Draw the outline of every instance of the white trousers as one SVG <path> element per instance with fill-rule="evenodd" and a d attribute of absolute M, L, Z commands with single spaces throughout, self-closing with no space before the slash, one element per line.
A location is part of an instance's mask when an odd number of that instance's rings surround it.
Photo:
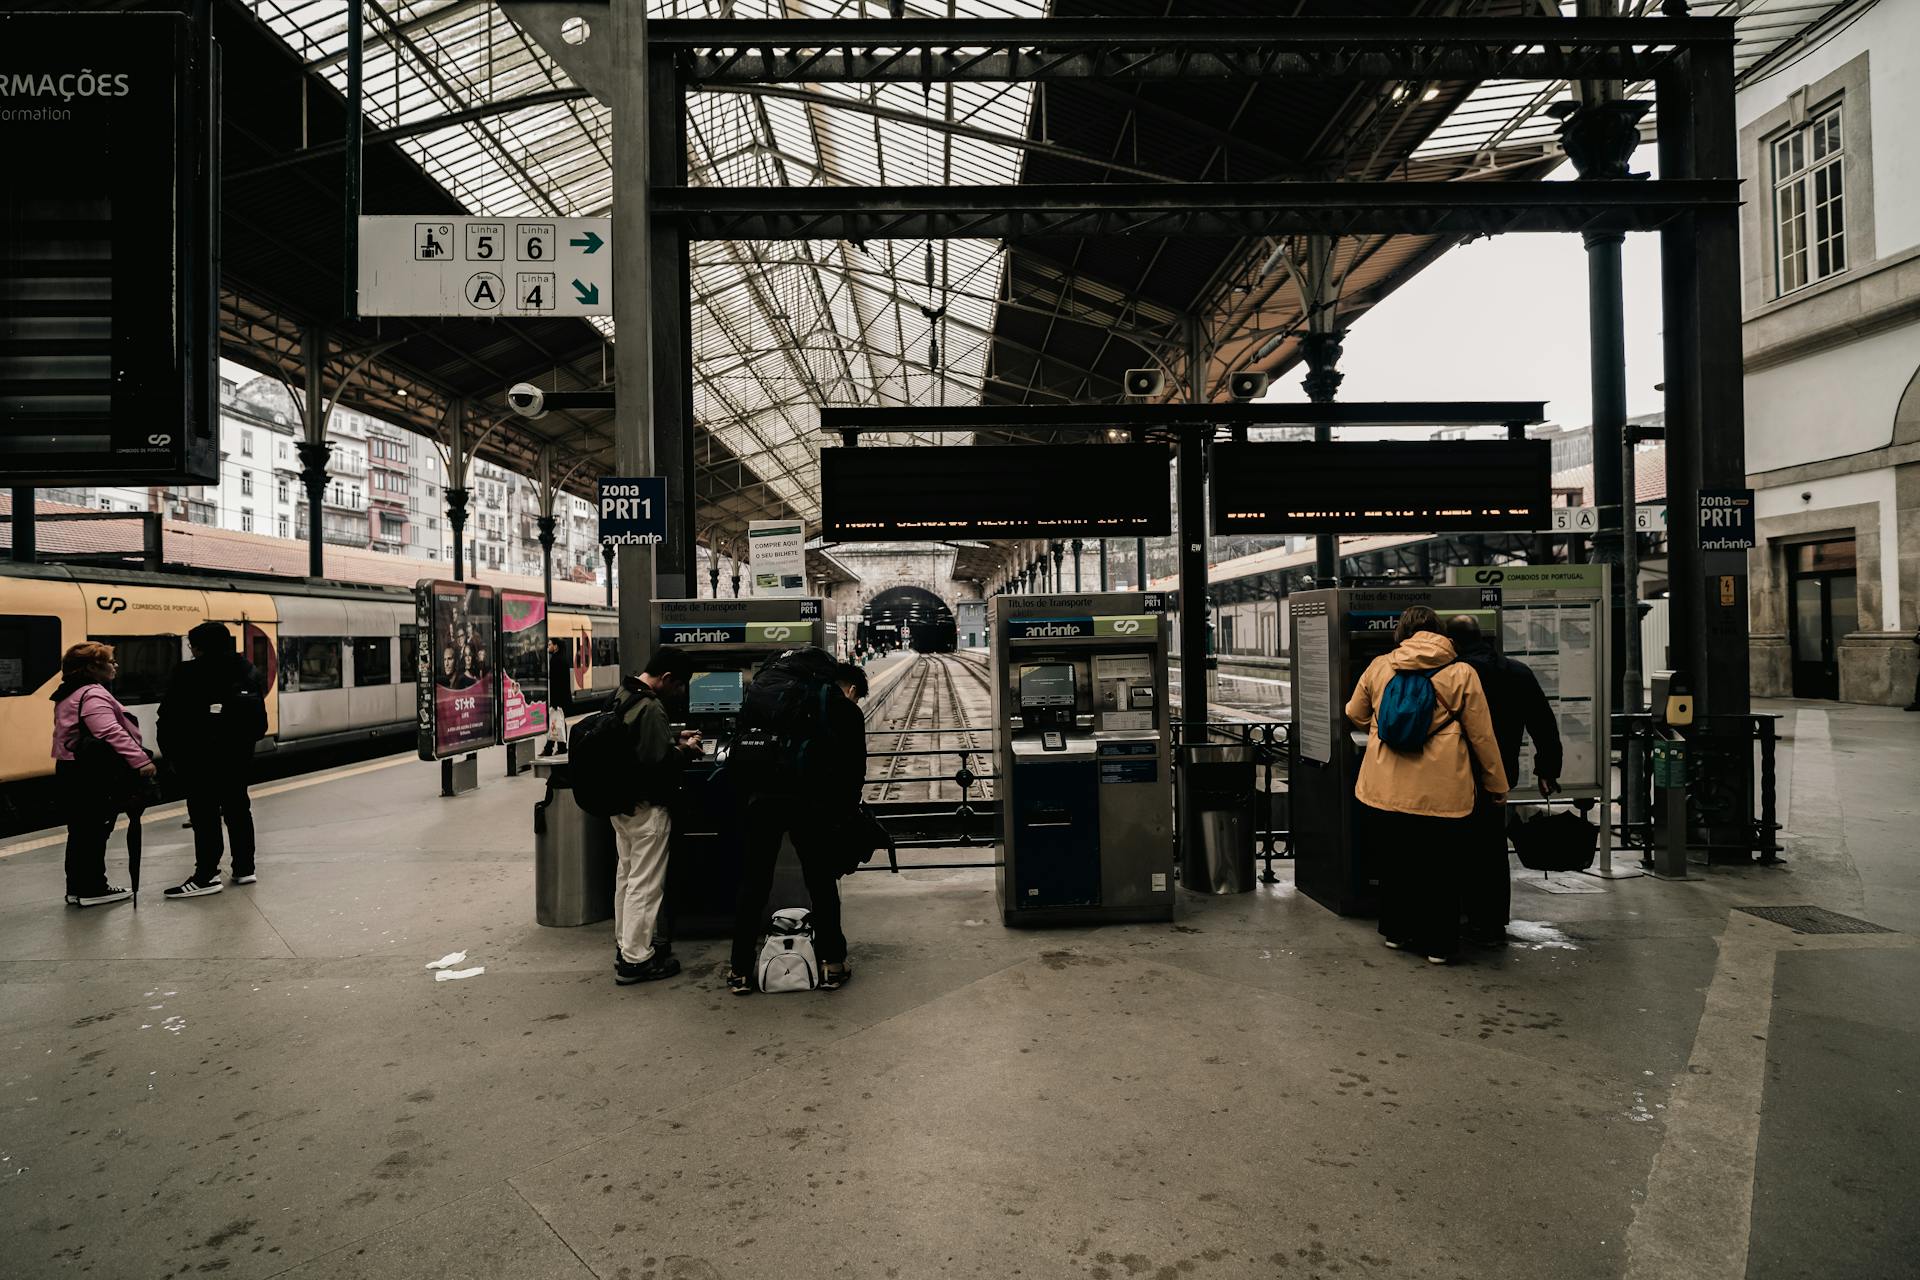
<path fill-rule="evenodd" d="M 615 935 L 622 957 L 630 963 L 641 963 L 652 957 L 652 942 L 664 895 L 671 821 L 667 807 L 642 802 L 632 815 L 615 815 L 610 819 L 617 847 L 614 900 Z"/>

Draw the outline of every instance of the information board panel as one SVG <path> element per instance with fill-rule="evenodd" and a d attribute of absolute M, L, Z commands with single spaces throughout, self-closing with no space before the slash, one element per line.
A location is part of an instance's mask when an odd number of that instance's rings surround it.
<path fill-rule="evenodd" d="M 498 639 L 500 626 L 498 593 L 491 585 L 427 579 L 416 585 L 418 636 L 421 651 L 417 658 L 417 747 L 420 758 L 430 760 L 465 754 L 500 742 Z"/>
<path fill-rule="evenodd" d="M 752 591 L 755 596 L 803 596 L 806 592 L 805 565 L 805 524 L 796 520 L 750 521 L 748 536 L 750 570 L 752 577 Z"/>
<path fill-rule="evenodd" d="M 1211 481 L 1214 534 L 1359 533 L 1534 530 L 1550 528 L 1550 445 L 1543 440 L 1495 441 L 1374 441 L 1227 443 L 1214 445 Z"/>
<path fill-rule="evenodd" d="M 502 736 L 509 743 L 544 735 L 548 728 L 550 708 L 547 605 L 543 594 L 504 589 L 500 593 L 500 640 Z"/>
<path fill-rule="evenodd" d="M 212 46 L 185 14 L 118 12 L 18 13 L 0 13 L 0 148 L 7 170 L 0 182 L 0 388 L 0 473 L 18 485 L 212 483 L 219 479 L 213 235 L 218 199 L 212 176 L 215 86 Z"/>
<path fill-rule="evenodd" d="M 1080 445 L 878 447 L 829 448 L 821 450 L 822 534 L 828 541 L 931 540 L 1033 536 L 1151 537 L 1171 533 L 1170 481 L 1171 447 L 1163 445 Z"/>

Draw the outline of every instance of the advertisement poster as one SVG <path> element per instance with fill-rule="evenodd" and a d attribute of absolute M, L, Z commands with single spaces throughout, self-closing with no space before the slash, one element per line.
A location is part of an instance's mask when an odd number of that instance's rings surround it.
<path fill-rule="evenodd" d="M 545 599 L 541 594 L 504 589 L 500 592 L 503 741 L 514 742 L 543 735 L 547 731 L 550 705 L 548 642 L 548 618 Z"/>
<path fill-rule="evenodd" d="M 496 639 L 499 633 L 498 597 L 494 588 L 485 585 L 426 579 L 415 588 L 429 679 L 419 681 L 420 727 L 419 753 L 423 759 L 435 759 L 474 751 L 500 741 Z"/>
<path fill-rule="evenodd" d="M 749 521 L 749 560 L 754 597 L 805 596 L 805 527 L 802 521 Z"/>

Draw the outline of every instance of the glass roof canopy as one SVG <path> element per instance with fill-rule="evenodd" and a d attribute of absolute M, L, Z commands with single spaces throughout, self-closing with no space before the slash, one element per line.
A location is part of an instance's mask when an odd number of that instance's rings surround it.
<path fill-rule="evenodd" d="M 696 421 L 764 480 L 782 507 L 809 519 L 818 517 L 816 406 L 823 404 L 974 404 L 979 402 L 1001 266 L 997 241 L 931 242 L 698 243 L 694 248 L 693 340 Z M 983 184 L 1017 182 L 1031 93 L 1025 85 L 935 84 L 925 96 L 917 86 L 826 85 L 803 93 L 701 93 L 690 98 L 689 151 L 693 185 Z M 574 84 L 565 72 L 491 0 L 366 0 L 362 92 L 370 131 L 414 123 Z M 605 216 L 612 200 L 609 111 L 591 97 L 533 105 L 396 141 L 471 214 L 483 216 Z M 346 0 L 246 0 L 250 8 L 317 73 L 345 94 Z M 655 17 L 886 17 L 885 0 L 650 0 Z M 1046 0 L 956 0 L 927 16 L 1044 17 Z M 912 124 L 917 116 L 941 121 L 939 131 Z"/>
<path fill-rule="evenodd" d="M 977 404 L 981 396 L 1003 272 L 1003 245 L 989 240 L 695 244 L 692 327 L 696 421 L 767 484 L 769 514 L 818 515 L 816 407 L 825 404 Z M 694 185 L 870 185 L 1011 183 L 1019 180 L 1033 94 L 1026 84 L 768 86 L 752 92 L 702 92 L 690 98 L 689 152 Z M 388 129 L 577 86 L 492 0 L 364 0 L 363 98 L 369 129 Z M 598 216 L 608 214 L 612 196 L 609 112 L 590 96 L 542 100 L 395 142 L 472 214 L 487 216 Z M 1483 83 L 1415 152 L 1413 158 L 1475 156 L 1475 177 L 1557 152 L 1556 123 L 1544 109 L 1570 92 L 1562 82 Z M 1737 67 L 1743 81 L 1778 63 L 1814 30 L 1861 0 L 1695 0 L 1694 13 L 1741 20 Z M 241 0 L 315 72 L 344 94 L 346 0 Z M 886 0 L 649 0 L 653 17 L 886 17 Z M 928 17 L 1043 17 L 1048 0 L 917 0 L 909 12 Z M 1658 0 L 1622 0 L 1628 14 L 1656 10 Z"/>

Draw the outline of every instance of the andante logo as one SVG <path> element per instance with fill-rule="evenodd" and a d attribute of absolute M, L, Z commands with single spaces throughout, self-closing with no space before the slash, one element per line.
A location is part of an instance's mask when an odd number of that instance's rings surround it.
<path fill-rule="evenodd" d="M 1036 623 L 1025 623 L 1021 633 L 1027 637 L 1074 637 L 1084 634 L 1084 628 L 1079 624 L 1070 622 L 1062 623 Z"/>
<path fill-rule="evenodd" d="M 739 638 L 734 631 L 725 629 L 709 629 L 697 628 L 672 628 L 670 638 L 675 641 L 699 643 L 704 642 L 724 643 Z"/>

